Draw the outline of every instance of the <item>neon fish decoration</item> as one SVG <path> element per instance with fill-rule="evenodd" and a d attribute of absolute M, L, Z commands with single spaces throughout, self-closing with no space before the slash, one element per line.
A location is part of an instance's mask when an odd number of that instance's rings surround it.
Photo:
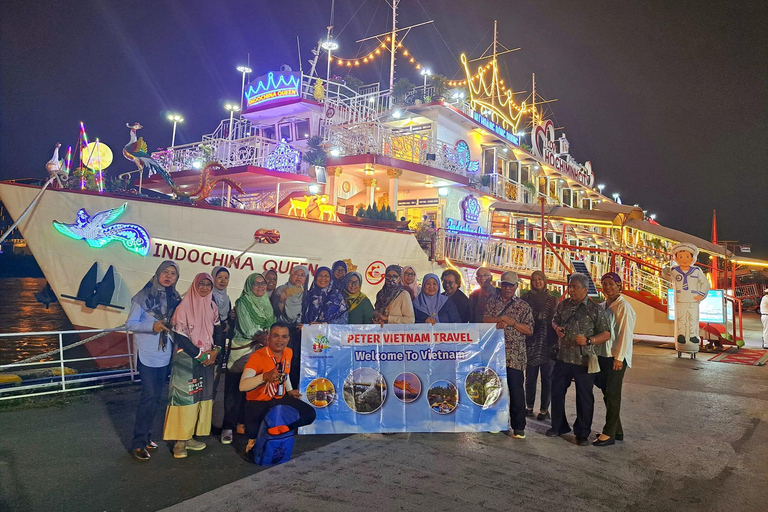
<path fill-rule="evenodd" d="M 265 103 L 275 99 L 297 98 L 300 96 L 300 82 L 297 74 L 291 73 L 278 73 L 277 79 L 275 79 L 275 73 L 270 72 L 266 75 L 258 78 L 249 84 L 248 88 L 244 93 L 247 107 L 251 107 Z"/>
<path fill-rule="evenodd" d="M 126 210 L 127 202 L 118 208 L 102 211 L 90 216 L 84 208 L 78 211 L 75 223 L 71 224 L 62 223 L 54 220 L 53 225 L 56 230 L 69 237 L 78 240 L 85 240 L 91 248 L 100 248 L 115 240 L 120 241 L 125 249 L 143 256 L 148 254 L 150 246 L 150 236 L 144 228 L 135 224 L 120 223 L 110 224 L 120 216 Z"/>

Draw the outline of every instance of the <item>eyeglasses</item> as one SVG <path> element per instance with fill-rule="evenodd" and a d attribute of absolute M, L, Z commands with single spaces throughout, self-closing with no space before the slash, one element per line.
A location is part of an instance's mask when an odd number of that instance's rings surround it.
<path fill-rule="evenodd" d="M 260 282 L 256 281 L 258 282 L 254 282 L 254 286 L 258 286 L 259 287 L 268 285 L 266 284 L 268 283 L 264 281 Z"/>
<path fill-rule="evenodd" d="M 416 275 L 416 273 L 414 272 L 406 272 L 402 275 L 410 277 L 415 277 Z"/>
<path fill-rule="evenodd" d="M 444 280 L 443 283 L 444 286 L 453 286 L 457 284 L 456 281 Z"/>
<path fill-rule="evenodd" d="M 348 282 L 348 286 L 360 286 L 360 282 L 356 280 L 351 280 Z"/>
<path fill-rule="evenodd" d="M 399 278 L 399 275 L 395 274 L 389 274 L 385 276 L 387 280 L 388 279 L 392 279 L 395 280 Z"/>

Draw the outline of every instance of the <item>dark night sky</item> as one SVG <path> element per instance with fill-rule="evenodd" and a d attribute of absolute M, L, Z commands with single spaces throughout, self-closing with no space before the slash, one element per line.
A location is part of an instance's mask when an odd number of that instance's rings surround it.
<path fill-rule="evenodd" d="M 638 2 L 551 0 L 523 1 L 402 0 L 398 23 L 403 26 L 434 18 L 434 25 L 414 29 L 404 43 L 424 65 L 451 78 L 460 78 L 457 57 L 462 52 L 480 52 L 490 43 L 493 20 L 499 19 L 499 41 L 522 50 L 500 58 L 514 90 L 530 90 L 531 73 L 536 72 L 537 91 L 558 101 L 551 105 L 557 126 L 564 126 L 576 160 L 591 160 L 598 183 L 606 183 L 606 193 L 620 192 L 625 204 L 639 203 L 665 225 L 709 239 L 712 209 L 718 209 L 719 238 L 753 243 L 754 256 L 768 257 L 767 163 L 768 159 L 768 9 L 766 1 L 663 0 Z M 239 99 L 241 75 L 234 69 L 250 55 L 254 77 L 287 63 L 297 70 L 296 36 L 300 37 L 305 70 L 315 42 L 325 34 L 331 0 L 172 1 L 48 2 L 6 0 L 0 20 L 0 179 L 42 175 L 55 143 L 75 144 L 80 120 L 85 122 L 91 140 L 98 136 L 116 152 L 112 172 L 133 168 L 119 153 L 129 136 L 125 122 L 141 121 L 149 149 L 170 144 L 171 126 L 164 116 L 171 109 L 187 118 L 177 133 L 177 143 L 195 142 L 227 116 L 221 105 Z M 337 0 L 335 24 L 340 56 L 353 57 L 361 48 L 354 40 L 387 30 L 389 9 L 383 0 Z M 388 79 L 388 70 L 375 65 L 355 73 L 366 82 Z M 396 75 L 419 83 L 418 72 L 401 62 Z"/>

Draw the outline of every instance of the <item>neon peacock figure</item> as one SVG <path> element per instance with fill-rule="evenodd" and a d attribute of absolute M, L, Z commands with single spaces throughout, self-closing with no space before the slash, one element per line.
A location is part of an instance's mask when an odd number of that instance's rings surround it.
<path fill-rule="evenodd" d="M 226 171 L 218 162 L 210 162 L 202 169 L 198 186 L 195 190 L 188 193 L 182 192 L 163 167 L 147 153 L 147 146 L 142 137 L 137 138 L 136 131 L 144 127 L 138 121 L 133 125 L 125 124 L 131 131 L 129 143 L 123 147 L 123 157 L 135 163 L 140 173 L 147 167 L 149 177 L 156 173 L 160 174 L 176 196 L 192 198 L 197 202 L 202 202 L 209 196 L 214 186 L 218 183 L 225 183 L 241 194 L 245 193 L 240 184 L 226 177 L 216 178 L 211 177 L 212 171 Z"/>

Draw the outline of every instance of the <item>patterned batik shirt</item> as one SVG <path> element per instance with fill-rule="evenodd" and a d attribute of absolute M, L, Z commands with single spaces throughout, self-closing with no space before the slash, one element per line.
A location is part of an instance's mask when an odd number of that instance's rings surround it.
<path fill-rule="evenodd" d="M 511 303 L 503 300 L 500 294 L 488 301 L 486 305 L 485 316 L 492 317 L 498 317 L 502 315 L 507 315 L 512 317 L 516 323 L 525 324 L 532 330 L 534 324 L 532 311 L 529 305 L 524 301 L 517 297 L 513 297 Z M 525 370 L 527 364 L 526 345 L 525 340 L 527 336 L 515 328 L 509 326 L 504 329 L 506 356 L 506 367 L 520 370 Z"/>
<path fill-rule="evenodd" d="M 558 352 L 557 359 L 562 362 L 584 366 L 588 366 L 589 357 L 594 351 L 593 346 L 580 346 L 575 342 L 575 337 L 580 334 L 586 337 L 591 337 L 603 332 L 610 331 L 610 326 L 603 310 L 598 304 L 588 297 L 583 301 L 578 303 L 569 298 L 562 301 L 558 306 L 552 321 L 565 330 L 565 337 L 558 339 Z"/>

